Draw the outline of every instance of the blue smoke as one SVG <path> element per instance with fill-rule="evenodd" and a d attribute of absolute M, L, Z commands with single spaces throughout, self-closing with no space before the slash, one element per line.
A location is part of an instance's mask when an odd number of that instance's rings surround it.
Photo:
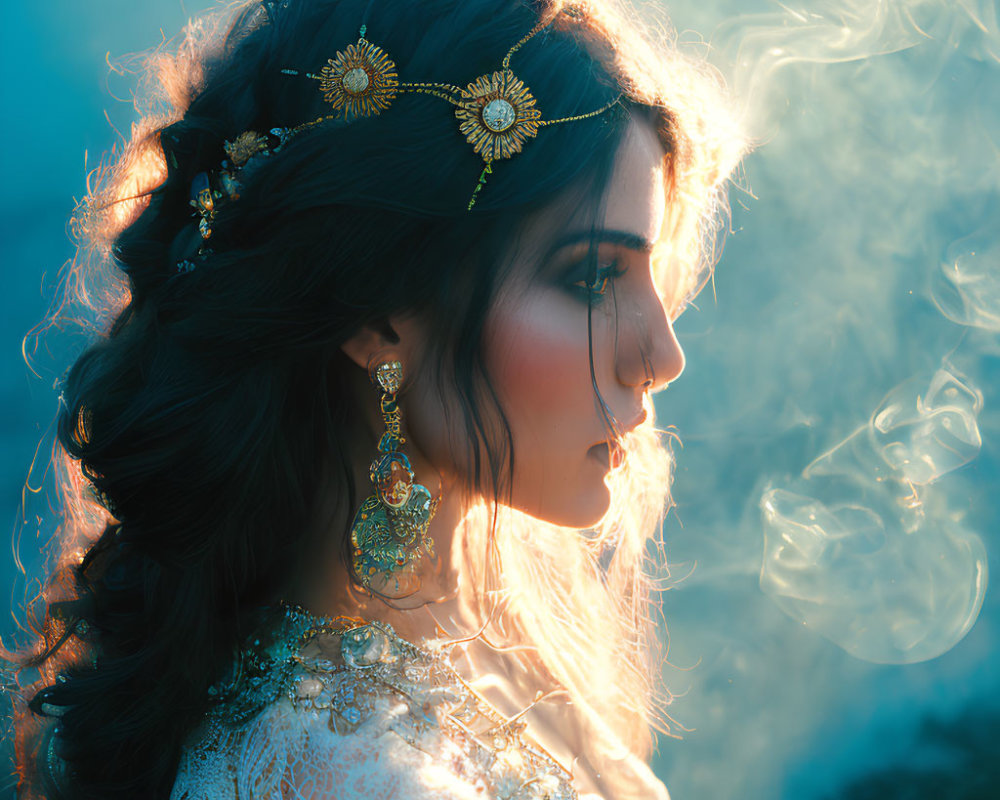
<path fill-rule="evenodd" d="M 758 149 L 746 160 L 746 193 L 734 193 L 732 230 L 716 274 L 715 291 L 677 324 L 689 360 L 686 374 L 658 400 L 659 420 L 676 425 L 684 443 L 675 491 L 678 507 L 665 532 L 676 573 L 687 575 L 663 597 L 670 637 L 674 717 L 692 729 L 680 742 L 663 741 L 656 765 L 676 798 L 879 798 L 981 797 L 1000 748 L 984 732 L 1000 728 L 1000 671 L 995 669 L 999 606 L 987 590 L 989 553 L 996 551 L 1000 301 L 1000 30 L 996 3 L 883 0 L 780 3 L 750 1 L 668 6 L 681 41 L 706 51 L 736 92 Z"/>

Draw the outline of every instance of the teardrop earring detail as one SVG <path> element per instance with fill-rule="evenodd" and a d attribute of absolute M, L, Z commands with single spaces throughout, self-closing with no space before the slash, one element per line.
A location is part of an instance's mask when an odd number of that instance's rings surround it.
<path fill-rule="evenodd" d="M 369 473 L 375 491 L 362 504 L 355 516 L 351 531 L 351 567 L 357 581 L 375 594 L 389 598 L 401 598 L 415 593 L 420 587 L 418 564 L 423 555 L 434 557 L 433 541 L 426 533 L 441 498 L 433 497 L 426 487 L 417 483 L 409 460 L 402 450 L 405 440 L 401 432 L 401 417 L 397 396 L 403 380 L 403 364 L 396 359 L 377 362 L 370 371 L 373 382 L 380 391 L 380 410 L 385 428 Z"/>

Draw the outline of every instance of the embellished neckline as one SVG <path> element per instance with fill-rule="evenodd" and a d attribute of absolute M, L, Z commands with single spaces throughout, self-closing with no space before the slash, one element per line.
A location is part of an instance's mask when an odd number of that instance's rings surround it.
<path fill-rule="evenodd" d="M 346 666 L 355 669 L 362 669 L 382 662 L 389 663 L 406 656 L 432 658 L 438 650 L 446 650 L 450 643 L 445 640 L 426 639 L 418 643 L 400 636 L 390 623 L 379 620 L 366 620 L 361 617 L 342 615 L 331 617 L 319 616 L 300 606 L 286 601 L 279 601 L 277 607 L 298 636 L 297 646 L 301 649 L 314 639 L 321 636 L 340 637 L 340 656 Z"/>
<path fill-rule="evenodd" d="M 343 735 L 379 724 L 380 704 L 387 699 L 394 707 L 409 709 L 403 724 L 397 714 L 390 730 L 418 749 L 426 751 L 428 740 L 447 740 L 462 753 L 467 772 L 484 780 L 495 798 L 577 800 L 571 773 L 527 735 L 522 713 L 507 717 L 480 696 L 460 675 L 450 661 L 450 645 L 460 641 L 428 640 L 419 645 L 400 637 L 389 623 L 352 617 L 319 617 L 299 606 L 285 603 L 263 609 L 259 626 L 241 651 L 235 672 L 227 686 L 215 692 L 217 721 L 228 726 L 245 724 L 266 707 L 284 697 L 295 711 L 318 716 L 333 733 Z"/>

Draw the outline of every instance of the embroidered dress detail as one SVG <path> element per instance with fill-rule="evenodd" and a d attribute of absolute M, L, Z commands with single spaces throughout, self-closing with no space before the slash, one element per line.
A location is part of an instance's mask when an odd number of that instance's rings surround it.
<path fill-rule="evenodd" d="M 447 643 L 430 642 L 420 646 L 400 638 L 389 625 L 349 618 L 319 619 L 298 608 L 285 605 L 260 627 L 243 651 L 231 677 L 211 690 L 216 703 L 185 745 L 170 800 L 365 798 L 428 798 L 495 798 L 499 800 L 578 800 L 570 774 L 526 735 L 523 721 L 506 718 L 474 692 L 449 663 Z"/>

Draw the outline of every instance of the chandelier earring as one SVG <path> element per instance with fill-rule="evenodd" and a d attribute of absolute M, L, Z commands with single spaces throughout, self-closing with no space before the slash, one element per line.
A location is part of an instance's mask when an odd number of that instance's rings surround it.
<path fill-rule="evenodd" d="M 351 529 L 351 569 L 358 583 L 375 594 L 388 598 L 401 598 L 415 593 L 420 588 L 419 563 L 424 556 L 434 557 L 433 540 L 426 533 L 441 499 L 433 496 L 426 487 L 417 483 L 410 461 L 402 451 L 405 440 L 401 431 L 401 416 L 397 396 L 403 381 L 403 364 L 397 360 L 378 360 L 368 369 L 373 383 L 380 394 L 379 407 L 384 427 L 369 474 L 374 490 L 357 511 Z"/>

